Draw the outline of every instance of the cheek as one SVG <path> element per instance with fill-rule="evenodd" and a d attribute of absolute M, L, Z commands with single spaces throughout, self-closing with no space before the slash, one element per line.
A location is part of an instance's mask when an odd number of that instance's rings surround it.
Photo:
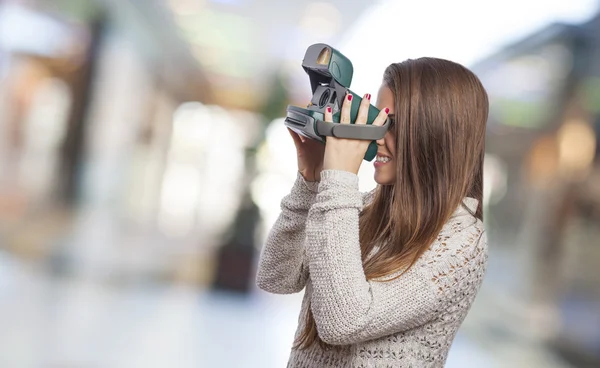
<path fill-rule="evenodd" d="M 384 141 L 387 149 L 391 155 L 395 157 L 396 151 L 396 144 L 395 140 L 392 136 L 388 134 L 385 138 Z"/>

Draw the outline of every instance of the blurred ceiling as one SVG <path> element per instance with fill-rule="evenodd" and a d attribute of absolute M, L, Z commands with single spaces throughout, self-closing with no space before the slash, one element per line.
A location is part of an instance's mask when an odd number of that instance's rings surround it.
<path fill-rule="evenodd" d="M 294 65 L 299 73 L 304 73 L 300 66 L 305 50 L 310 44 L 318 42 L 336 42 L 346 29 L 350 28 L 364 10 L 378 2 L 362 0 L 348 1 L 341 0 L 319 1 L 300 0 L 296 1 L 262 0 L 155 0 L 153 6 L 151 1 L 131 0 L 148 15 L 152 23 L 164 17 L 164 11 L 170 12 L 172 23 L 184 40 L 188 43 L 190 52 L 198 62 L 211 84 L 216 103 L 226 106 L 231 105 L 247 108 L 255 107 L 265 97 L 276 74 L 289 65 Z"/>
<path fill-rule="evenodd" d="M 166 83 L 188 91 L 184 96 L 199 96 L 202 102 L 219 104 L 228 107 L 254 110 L 260 107 L 277 76 L 285 78 L 294 73 L 304 74 L 300 64 L 306 48 L 312 43 L 321 42 L 336 44 L 344 34 L 344 30 L 350 29 L 363 12 L 380 1 L 355 0 L 351 1 L 338 0 L 318 1 L 303 0 L 293 1 L 265 0 L 36 0 L 49 7 L 73 14 L 80 19 L 90 18 L 102 8 L 107 8 L 110 21 L 120 29 L 125 31 L 148 60 L 149 64 L 156 68 L 161 68 Z"/>

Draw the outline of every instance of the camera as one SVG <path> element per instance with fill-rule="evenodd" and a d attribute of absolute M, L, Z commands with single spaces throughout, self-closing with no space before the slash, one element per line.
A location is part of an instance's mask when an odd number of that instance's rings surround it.
<path fill-rule="evenodd" d="M 375 140 L 383 138 L 389 126 L 389 118 L 383 126 L 373 126 L 373 122 L 380 112 L 374 105 L 369 105 L 367 124 L 355 124 L 362 98 L 349 89 L 353 74 L 353 66 L 349 59 L 328 44 L 318 43 L 308 47 L 301 65 L 309 77 L 313 96 L 310 102 L 306 108 L 291 105 L 287 106 L 287 114 L 284 124 L 295 132 L 308 138 L 326 143 L 326 136 L 332 136 L 342 138 L 367 140 L 371 141 L 363 159 L 371 162 L 377 154 L 377 146 Z M 339 124 L 343 101 L 347 94 L 353 94 L 350 116 L 350 124 Z M 328 106 L 332 108 L 333 123 L 324 121 L 324 114 Z"/>

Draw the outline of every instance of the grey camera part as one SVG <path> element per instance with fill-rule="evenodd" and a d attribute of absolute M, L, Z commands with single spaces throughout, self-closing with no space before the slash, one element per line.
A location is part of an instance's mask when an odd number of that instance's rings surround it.
<path fill-rule="evenodd" d="M 389 119 L 387 119 L 384 125 L 380 126 L 361 124 L 346 124 L 326 122 L 321 120 L 316 120 L 317 133 L 323 136 L 332 136 L 338 138 L 342 138 L 362 140 L 368 140 L 372 141 L 382 139 L 385 135 L 389 127 Z"/>
<path fill-rule="evenodd" d="M 284 124 L 297 133 L 312 139 L 318 140 L 324 143 L 324 140 L 315 130 L 316 125 L 315 120 L 312 116 L 306 114 L 306 110 L 299 107 L 289 105 L 287 109 L 287 115 L 284 121 Z"/>
<path fill-rule="evenodd" d="M 353 67 L 351 61 L 342 55 L 336 57 L 342 57 L 347 65 L 346 67 L 351 69 L 349 71 L 346 69 L 346 74 L 342 76 L 338 66 L 336 60 L 331 60 L 333 70 L 336 75 L 332 76 L 329 70 L 329 65 L 323 64 L 318 64 L 317 61 L 320 54 L 325 48 L 332 49 L 329 45 L 321 43 L 310 45 L 306 52 L 302 62 L 302 66 L 309 75 L 312 89 L 314 93 L 317 86 L 321 83 L 330 83 L 329 79 L 334 79 L 334 77 L 341 78 L 340 83 L 335 82 L 345 88 L 349 89 L 353 74 Z"/>
<path fill-rule="evenodd" d="M 287 111 L 287 116 L 285 120 L 285 125 L 289 127 L 297 133 L 310 138 L 318 140 L 323 142 L 323 136 L 331 136 L 339 138 L 366 140 L 374 141 L 383 138 L 389 127 L 390 121 L 388 118 L 384 125 L 380 126 L 356 124 L 346 124 L 327 122 L 313 118 L 312 116 L 307 115 L 306 110 L 295 106 L 288 106 Z"/>
<path fill-rule="evenodd" d="M 332 106 L 332 113 L 334 114 L 341 108 L 341 104 L 346 93 L 346 89 L 341 86 L 338 83 L 335 87 L 319 85 L 315 90 L 310 104 L 307 109 L 324 113 L 326 106 Z"/>

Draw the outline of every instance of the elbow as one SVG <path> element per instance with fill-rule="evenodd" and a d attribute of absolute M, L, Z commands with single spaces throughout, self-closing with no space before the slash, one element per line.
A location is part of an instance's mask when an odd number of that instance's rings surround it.
<path fill-rule="evenodd" d="M 355 319 L 341 319 L 337 318 L 324 324 L 324 321 L 317 321 L 317 332 L 322 341 L 330 345 L 347 345 L 359 342 L 359 338 L 363 329 L 363 328 L 348 322 Z"/>
<path fill-rule="evenodd" d="M 327 344 L 332 345 L 349 345 L 354 343 L 354 338 L 356 334 L 349 331 L 345 331 L 332 326 L 327 328 L 317 328 L 318 334 L 321 340 Z"/>
<path fill-rule="evenodd" d="M 319 336 L 322 341 L 329 345 L 336 346 L 347 345 L 344 338 L 340 337 L 339 335 L 328 333 L 319 333 Z"/>
<path fill-rule="evenodd" d="M 315 319 L 318 334 L 322 341 L 330 345 L 349 345 L 367 341 L 369 335 L 367 332 L 372 325 L 372 321 L 367 317 L 366 313 L 339 313 L 339 310 L 330 310 L 329 317 L 325 319 L 323 315 L 315 314 L 313 308 L 313 315 Z"/>
<path fill-rule="evenodd" d="M 256 286 L 263 291 L 268 292 L 274 294 L 281 294 L 281 295 L 297 293 L 301 291 L 304 287 L 304 283 L 300 282 L 292 283 L 294 282 L 286 282 L 284 278 L 270 277 L 259 272 L 256 278 Z"/>
<path fill-rule="evenodd" d="M 257 287 L 262 290 L 269 293 L 283 295 L 287 294 L 291 294 L 299 292 L 303 289 L 299 288 L 296 288 L 285 285 L 278 284 L 274 283 L 262 282 L 257 282 Z"/>

